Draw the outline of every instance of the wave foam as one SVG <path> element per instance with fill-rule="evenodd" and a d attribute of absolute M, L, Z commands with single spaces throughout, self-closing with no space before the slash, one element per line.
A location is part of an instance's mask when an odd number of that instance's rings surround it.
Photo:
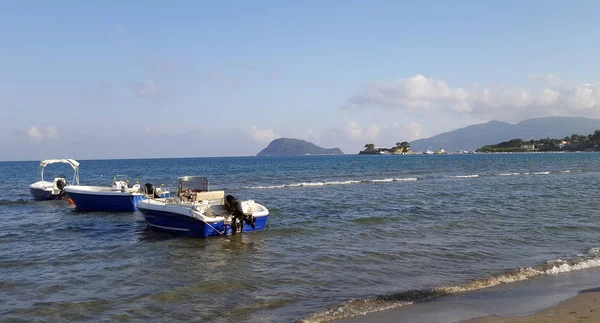
<path fill-rule="evenodd" d="M 355 299 L 344 302 L 343 304 L 330 310 L 314 314 L 300 321 L 308 323 L 336 320 L 342 319 L 359 315 L 363 315 L 379 311 L 407 305 L 433 298 L 445 295 L 461 293 L 473 291 L 495 286 L 497 285 L 522 281 L 538 276 L 547 275 L 555 275 L 570 272 L 600 267 L 600 248 L 593 248 L 589 250 L 587 255 L 582 255 L 576 258 L 567 261 L 559 259 L 548 261 L 546 265 L 534 267 L 522 268 L 502 274 L 486 278 L 452 286 L 443 286 L 427 290 L 415 290 L 389 295 L 380 296 L 362 299 Z"/>
<path fill-rule="evenodd" d="M 451 178 L 477 178 L 480 176 L 477 174 L 473 174 L 471 175 L 462 175 L 448 176 Z"/>
<path fill-rule="evenodd" d="M 332 185 L 344 185 L 368 183 L 385 183 L 407 181 L 417 181 L 417 177 L 411 177 L 407 178 L 392 178 L 374 179 L 358 180 L 336 181 L 314 182 L 302 182 L 276 185 L 256 186 L 241 187 L 244 189 L 278 189 L 304 187 L 316 187 Z M 481 174 L 455 175 L 450 175 L 446 178 L 475 178 L 491 176 L 508 176 L 531 175 L 549 175 L 554 173 L 550 171 L 532 171 L 530 172 L 524 172 L 520 173 L 516 172 L 489 174 L 479 175 Z M 445 175 L 437 176 L 439 175 L 421 175 L 420 178 L 424 180 L 444 177 Z M 555 171 L 556 174 L 560 173 L 579 172 L 582 170 L 566 170 L 562 171 Z"/>
<path fill-rule="evenodd" d="M 383 183 L 394 182 L 413 181 L 417 181 L 417 178 L 387 178 L 385 179 L 359 180 L 338 181 L 316 182 L 306 182 L 285 184 L 277 185 L 261 186 L 257 186 L 243 187 L 246 189 L 281 189 L 285 188 L 308 187 L 315 187 L 333 185 L 345 185 L 367 183 Z"/>
<path fill-rule="evenodd" d="M 498 176 L 517 176 L 522 174 L 519 173 L 502 173 L 498 174 Z"/>

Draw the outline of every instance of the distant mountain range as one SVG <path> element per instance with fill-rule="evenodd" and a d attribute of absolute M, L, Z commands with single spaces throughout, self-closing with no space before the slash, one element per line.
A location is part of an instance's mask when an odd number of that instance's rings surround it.
<path fill-rule="evenodd" d="M 600 129 L 600 119 L 587 118 L 583 117 L 546 117 L 544 118 L 527 119 L 516 124 L 511 124 L 506 122 L 492 121 L 486 123 L 473 125 L 447 132 L 431 137 L 412 141 L 410 144 L 413 151 L 424 151 L 428 149 L 435 150 L 442 148 L 447 151 L 470 150 L 475 150 L 485 145 L 495 144 L 515 138 L 526 140 L 546 138 L 553 138 L 560 139 L 573 134 L 588 135 Z"/>
<path fill-rule="evenodd" d="M 344 153 L 338 148 L 327 149 L 320 147 L 310 142 L 303 140 L 288 138 L 280 138 L 274 140 L 265 148 L 258 153 L 257 156 L 282 156 L 305 155 L 340 155 Z"/>

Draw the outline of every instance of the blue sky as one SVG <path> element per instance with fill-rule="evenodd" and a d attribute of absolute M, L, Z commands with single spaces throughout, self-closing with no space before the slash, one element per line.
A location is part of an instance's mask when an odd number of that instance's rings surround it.
<path fill-rule="evenodd" d="M 367 142 L 389 147 L 397 141 L 417 139 L 471 124 L 492 120 L 517 121 L 527 118 L 554 115 L 600 117 L 599 51 L 600 1 L 343 1 L 212 1 L 112 1 L 94 2 L 72 1 L 5 1 L 0 4 L 0 160 L 33 160 L 52 157 L 109 158 L 203 156 L 235 156 L 255 154 L 277 136 L 305 139 L 326 147 L 338 147 L 347 153 L 355 153 Z"/>

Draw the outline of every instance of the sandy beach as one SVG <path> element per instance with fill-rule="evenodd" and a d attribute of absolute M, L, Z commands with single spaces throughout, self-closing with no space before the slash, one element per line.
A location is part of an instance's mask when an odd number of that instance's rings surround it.
<path fill-rule="evenodd" d="M 589 269 L 541 277 L 520 282 L 505 284 L 472 292 L 450 295 L 391 309 L 348 318 L 340 321 L 345 323 L 372 322 L 435 323 L 465 322 L 474 323 L 520 322 L 600 322 L 600 268 Z"/>
<path fill-rule="evenodd" d="M 596 288 L 589 290 L 585 290 L 575 297 L 559 303 L 559 304 L 550 308 L 538 311 L 535 313 L 527 316 L 515 317 L 488 316 L 476 318 L 466 322 L 470 323 L 538 323 L 545 322 L 543 323 L 586 322 L 600 322 L 600 311 L 599 307 L 600 293 L 600 288 Z"/>

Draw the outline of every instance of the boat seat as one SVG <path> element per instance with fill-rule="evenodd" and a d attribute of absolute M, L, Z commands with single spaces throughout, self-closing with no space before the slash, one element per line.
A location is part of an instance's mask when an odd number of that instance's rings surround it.
<path fill-rule="evenodd" d="M 196 201 L 201 201 L 206 200 L 210 201 L 219 200 L 223 201 L 225 195 L 224 191 L 220 190 L 221 191 L 219 191 L 197 192 L 194 197 L 195 202 Z"/>

